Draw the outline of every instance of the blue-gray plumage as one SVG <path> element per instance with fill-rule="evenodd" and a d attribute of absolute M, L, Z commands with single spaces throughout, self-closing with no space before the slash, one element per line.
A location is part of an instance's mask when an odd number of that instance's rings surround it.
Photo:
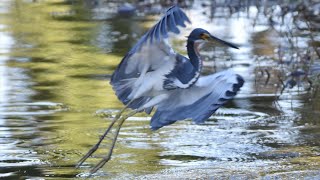
<path fill-rule="evenodd" d="M 224 71 L 211 75 L 203 77 L 200 77 L 198 81 L 191 87 L 187 91 L 182 89 L 176 91 L 170 94 L 170 97 L 158 105 L 156 113 L 153 116 L 151 120 L 151 128 L 155 130 L 167 125 L 171 124 L 179 120 L 188 119 L 186 118 L 192 119 L 196 123 L 203 123 L 207 119 L 220 107 L 235 96 L 242 86 L 244 82 L 242 77 L 229 70 L 230 71 Z"/>
<path fill-rule="evenodd" d="M 230 47 L 237 48 L 236 46 L 213 36 L 206 30 L 199 28 L 193 30 L 188 37 L 187 42 L 187 46 L 188 58 L 175 52 L 168 43 L 169 32 L 179 34 L 178 26 L 185 27 L 185 22 L 190 22 L 185 13 L 177 6 L 172 6 L 166 13 L 148 32 L 146 32 L 133 48 L 124 57 L 113 74 L 110 82 L 120 101 L 126 105 L 113 119 L 106 131 L 99 140 L 79 162 L 76 167 L 81 166 L 83 162 L 95 152 L 103 140 L 107 136 L 111 136 L 111 145 L 106 157 L 105 157 L 89 172 L 93 173 L 103 166 L 106 162 L 110 160 L 121 126 L 128 117 L 138 112 L 144 111 L 149 114 L 156 107 L 156 111 L 151 120 L 151 128 L 155 130 L 183 119 L 191 119 L 196 123 L 202 123 L 207 119 L 220 107 L 235 96 L 242 86 L 244 82 L 243 78 L 230 70 L 219 72 L 215 74 L 201 77 L 202 61 L 199 54 L 199 49 L 202 44 L 209 41 L 215 41 Z M 128 107 L 133 110 L 126 115 L 121 116 Z M 113 133 L 108 133 L 113 129 Z"/>
<path fill-rule="evenodd" d="M 164 89 L 172 90 L 180 87 L 175 84 L 175 80 L 179 80 L 182 84 L 187 84 L 193 79 L 195 79 L 194 82 L 191 83 L 184 88 L 187 88 L 194 84 L 196 79 L 197 79 L 196 73 L 199 73 L 200 69 L 192 65 L 191 61 L 187 58 L 179 54 L 177 54 L 176 59 L 175 66 L 173 70 L 169 73 L 165 75 L 164 83 L 163 88 L 164 86 Z"/>
<path fill-rule="evenodd" d="M 172 6 L 166 13 L 149 31 L 145 33 L 137 43 L 127 54 L 122 60 L 112 76 L 111 83 L 120 101 L 132 109 L 139 111 L 144 111 L 149 114 L 154 107 L 157 109 L 151 120 L 151 129 L 157 129 L 183 119 L 191 119 L 197 123 L 202 123 L 208 118 L 220 107 L 235 96 L 244 82 L 243 78 L 232 71 L 224 71 L 212 75 L 201 77 L 202 62 L 199 53 L 200 44 L 210 41 L 216 41 L 231 47 L 236 48 L 236 46 L 213 36 L 206 30 L 199 28 L 193 30 L 188 37 L 187 42 L 187 46 L 188 58 L 175 52 L 168 43 L 169 32 L 180 33 L 178 26 L 185 27 L 185 22 L 191 22 L 184 12 L 177 6 Z"/>

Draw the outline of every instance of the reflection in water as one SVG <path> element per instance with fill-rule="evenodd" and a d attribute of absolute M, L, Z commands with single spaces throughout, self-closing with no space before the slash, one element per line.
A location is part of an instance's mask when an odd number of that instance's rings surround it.
<path fill-rule="evenodd" d="M 123 55 L 137 40 L 146 29 L 152 26 L 156 17 L 125 18 L 112 15 L 105 21 L 96 21 L 102 18 L 93 17 L 94 21 L 88 19 L 89 12 L 83 4 L 70 4 L 66 1 L 49 2 L 13 1 L 0 1 L 0 20 L 0 168 L 0 177 L 23 178 L 73 178 L 85 176 L 88 169 L 106 153 L 103 148 L 80 169 L 75 169 L 74 164 L 95 142 L 109 122 L 109 117 L 122 107 L 108 82 L 111 74 Z M 185 176 L 192 178 L 199 177 L 213 177 L 256 178 L 260 176 L 273 177 L 281 177 L 281 173 L 287 174 L 298 172 L 297 176 L 319 177 L 319 137 L 320 123 L 316 115 L 319 111 L 317 97 L 313 104 L 309 102 L 309 95 L 305 92 L 289 91 L 280 96 L 276 94 L 275 78 L 271 77 L 270 83 L 265 85 L 264 76 L 258 78 L 259 67 L 270 67 L 274 60 L 270 59 L 258 62 L 256 56 L 272 56 L 278 40 L 274 40 L 278 35 L 268 26 L 266 17 L 258 13 L 258 9 L 252 6 L 248 9 L 249 14 L 240 12 L 225 19 L 223 10 L 214 12 L 218 16 L 212 19 L 201 13 L 205 10 L 201 4 L 195 2 L 193 8 L 186 11 L 193 23 L 177 38 L 171 42 L 179 47 L 178 52 L 185 53 L 185 35 L 197 26 L 207 29 L 217 36 L 241 45 L 240 51 L 218 47 L 204 50 L 205 75 L 229 67 L 246 77 L 246 83 L 237 99 L 223 107 L 204 125 L 192 125 L 190 121 L 182 121 L 154 132 L 149 129 L 149 118 L 142 114 L 129 118 L 122 130 L 112 159 L 98 175 L 114 178 L 170 178 Z M 95 8 L 94 16 L 99 13 Z M 140 21 L 144 18 L 149 20 Z"/>
<path fill-rule="evenodd" d="M 5 32 L 6 26 L 1 24 L 0 29 L 1 44 L 0 45 L 0 98 L 0 142 L 0 177 L 14 177 L 18 178 L 20 173 L 16 173 L 17 168 L 22 171 L 36 165 L 41 164 L 41 160 L 38 158 L 37 154 L 31 146 L 25 144 L 24 139 L 33 139 L 33 141 L 38 141 L 33 135 L 38 132 L 33 122 L 32 113 L 27 107 L 23 105 L 25 102 L 29 102 L 29 98 L 34 92 L 28 88 L 31 83 L 24 69 L 12 67 L 8 67 L 4 64 L 11 58 L 6 55 L 10 52 L 10 50 L 15 41 L 13 39 L 9 34 Z M 4 8 L 7 2 L 1 2 L 0 6 Z M 2 9 L 0 13 L 4 13 Z M 33 167 L 33 171 L 37 171 Z"/>

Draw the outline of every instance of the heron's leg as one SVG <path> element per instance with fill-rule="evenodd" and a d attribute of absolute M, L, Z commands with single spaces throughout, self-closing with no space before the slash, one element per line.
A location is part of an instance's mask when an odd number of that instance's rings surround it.
<path fill-rule="evenodd" d="M 76 166 L 76 168 L 80 167 L 85 161 L 88 158 L 98 149 L 101 143 L 112 128 L 117 120 L 120 118 L 122 113 L 126 110 L 132 101 L 130 101 L 121 111 L 117 113 L 115 117 L 113 119 L 111 123 L 107 129 L 104 133 L 100 138 L 98 142 L 87 152 L 85 156 L 82 157 L 79 161 Z"/>
<path fill-rule="evenodd" d="M 135 110 L 133 111 L 132 111 L 126 115 L 120 118 L 114 133 L 114 136 L 112 140 L 111 147 L 109 149 L 107 156 L 102 159 L 92 170 L 91 168 L 90 174 L 92 174 L 94 173 L 102 167 L 111 159 L 112 153 L 115 146 L 115 144 L 121 128 L 124 122 L 128 117 L 132 116 L 138 112 L 139 111 Z"/>

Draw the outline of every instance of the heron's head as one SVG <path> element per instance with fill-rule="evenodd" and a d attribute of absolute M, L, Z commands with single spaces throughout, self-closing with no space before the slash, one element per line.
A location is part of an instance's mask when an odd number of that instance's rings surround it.
<path fill-rule="evenodd" d="M 193 30 L 188 37 L 188 42 L 193 42 L 202 44 L 206 42 L 217 42 L 223 45 L 225 45 L 236 49 L 240 49 L 235 45 L 233 44 L 220 39 L 210 34 L 208 31 L 201 28 L 197 28 Z"/>

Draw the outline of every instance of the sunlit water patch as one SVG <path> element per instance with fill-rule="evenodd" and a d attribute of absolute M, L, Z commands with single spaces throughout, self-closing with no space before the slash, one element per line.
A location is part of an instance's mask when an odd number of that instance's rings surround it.
<path fill-rule="evenodd" d="M 250 111 L 245 109 L 221 108 L 216 114 L 211 117 L 209 121 L 202 125 L 194 125 L 188 120 L 180 122 L 152 133 L 148 132 L 150 118 L 140 116 L 130 117 L 122 129 L 119 141 L 120 144 L 131 149 L 140 149 L 151 150 L 158 146 L 163 150 L 158 155 L 161 160 L 159 163 L 164 166 L 175 167 L 187 167 L 191 168 L 204 167 L 210 167 L 231 168 L 236 170 L 239 166 L 249 168 L 256 168 L 279 163 L 282 159 L 298 157 L 299 152 L 277 154 L 272 152 L 278 148 L 288 146 L 296 143 L 300 133 L 300 128 L 293 123 L 300 117 L 293 114 L 283 115 L 281 113 L 276 116 L 268 114 L 264 112 Z M 283 105 L 283 108 L 287 108 L 288 104 L 279 101 L 279 106 Z M 116 154 L 115 156 L 116 160 L 124 154 Z M 135 154 L 127 154 L 129 158 Z"/>

